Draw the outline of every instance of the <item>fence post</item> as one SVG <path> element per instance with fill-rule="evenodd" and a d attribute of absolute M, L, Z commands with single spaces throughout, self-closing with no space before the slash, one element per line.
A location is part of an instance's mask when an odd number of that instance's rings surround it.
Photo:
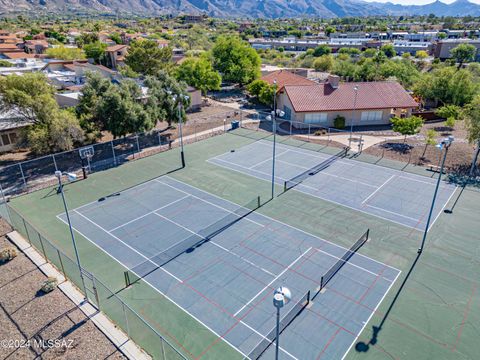
<path fill-rule="evenodd" d="M 196 143 L 197 141 L 197 130 L 196 125 L 196 121 L 195 118 L 193 122 L 194 124 L 194 137 Z"/>
<path fill-rule="evenodd" d="M 135 136 L 136 138 L 137 150 L 140 154 L 139 136 L 138 134 L 137 134 Z"/>
<path fill-rule="evenodd" d="M 25 219 L 22 217 L 21 217 L 25 230 L 26 236 L 27 234 L 27 239 L 29 242 L 31 246 L 32 246 L 32 245 L 29 233 L 27 228 Z"/>
<path fill-rule="evenodd" d="M 27 187 L 27 185 L 23 170 L 22 165 L 23 164 L 19 163 L 19 166 L 22 178 L 24 185 L 25 190 Z"/>
<path fill-rule="evenodd" d="M 94 274 L 90 274 L 92 275 L 92 284 L 94 293 L 98 308 L 100 311 L 100 303 L 97 289 L 96 282 Z"/>
<path fill-rule="evenodd" d="M 64 268 L 63 262 L 60 251 L 59 250 L 58 248 L 57 251 L 57 252 L 61 267 L 62 272 L 64 276 L 65 280 L 67 280 L 67 276 Z"/>
<path fill-rule="evenodd" d="M 126 329 L 128 337 L 131 337 L 130 334 L 129 324 L 128 319 L 125 308 L 125 303 L 122 301 L 121 300 L 123 312 L 125 319 Z"/>
<path fill-rule="evenodd" d="M 293 131 L 292 126 L 293 124 L 291 120 L 290 122 L 290 136 L 292 136 L 292 129 Z"/>
<path fill-rule="evenodd" d="M 161 137 L 160 132 L 157 132 L 158 138 L 158 143 L 160 147 L 162 145 L 161 141 Z"/>
<path fill-rule="evenodd" d="M 57 171 L 58 171 L 57 163 L 56 162 L 55 158 L 55 154 L 52 154 L 52 157 L 56 172 Z"/>
<path fill-rule="evenodd" d="M 37 233 L 38 235 L 42 250 L 45 260 L 48 262 L 48 260 L 44 246 L 41 235 L 39 234 L 41 233 Z"/>
<path fill-rule="evenodd" d="M 311 128 L 311 124 L 308 124 L 308 127 L 307 140 L 310 141 L 310 134 Z"/>
<path fill-rule="evenodd" d="M 115 151 L 113 143 L 113 140 L 111 140 L 110 143 L 111 143 L 112 153 L 113 154 L 114 166 L 118 165 L 117 164 L 116 160 Z"/>
<path fill-rule="evenodd" d="M 328 132 L 327 130 L 328 138 L 328 142 L 330 142 L 330 127 L 328 127 Z"/>

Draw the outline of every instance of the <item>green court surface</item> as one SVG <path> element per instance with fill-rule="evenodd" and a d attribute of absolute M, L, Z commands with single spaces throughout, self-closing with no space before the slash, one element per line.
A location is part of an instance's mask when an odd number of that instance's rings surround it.
<path fill-rule="evenodd" d="M 346 356 L 349 359 L 477 359 L 480 352 L 480 297 L 478 288 L 480 281 L 480 192 L 469 188 L 457 189 L 445 208 L 449 209 L 455 204 L 452 214 L 441 213 L 428 236 L 425 251 L 417 258 L 417 250 L 421 241 L 422 232 L 296 191 L 282 192 L 282 187 L 277 185 L 275 198 L 255 211 L 342 246 L 350 248 L 359 233 L 369 228 L 371 238 L 359 252 L 364 255 L 401 270 L 400 275 Z M 270 198 L 271 185 L 266 181 L 226 169 L 207 162 L 211 158 L 266 137 L 265 133 L 255 133 L 240 128 L 236 134 L 224 134 L 185 146 L 187 167 L 179 170 L 180 159 L 179 150 L 175 149 L 127 163 L 119 167 L 92 174 L 87 179 L 64 186 L 69 208 L 75 208 L 165 174 L 173 178 L 240 205 L 258 196 L 265 200 Z M 124 268 L 111 257 L 76 233 L 82 264 L 136 311 L 187 358 L 204 359 L 242 359 L 241 355 L 224 341 L 145 283 L 140 283 L 125 289 Z M 10 205 L 29 222 L 46 238 L 67 254 L 74 257 L 68 230 L 56 216 L 63 212 L 63 204 L 52 187 L 11 199 Z M 361 155 L 356 160 L 402 170 L 430 177 L 435 176 L 422 168 Z M 303 143 L 294 139 L 278 137 L 284 143 L 334 155 L 339 150 L 311 143 Z M 119 310 L 108 295 L 99 300 L 108 315 L 115 320 Z M 146 339 L 142 344 L 148 352 L 155 354 L 153 340 Z"/>

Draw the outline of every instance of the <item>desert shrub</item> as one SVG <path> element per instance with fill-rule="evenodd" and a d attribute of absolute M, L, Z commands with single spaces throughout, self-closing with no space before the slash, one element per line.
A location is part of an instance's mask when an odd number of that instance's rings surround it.
<path fill-rule="evenodd" d="M 10 261 L 17 256 L 17 252 L 16 248 L 12 247 L 8 247 L 0 251 L 0 263 L 4 263 Z"/>
<path fill-rule="evenodd" d="M 54 277 L 48 277 L 47 280 L 46 280 L 42 283 L 41 290 L 44 293 L 48 293 L 52 292 L 56 288 L 58 284 L 58 280 Z"/>

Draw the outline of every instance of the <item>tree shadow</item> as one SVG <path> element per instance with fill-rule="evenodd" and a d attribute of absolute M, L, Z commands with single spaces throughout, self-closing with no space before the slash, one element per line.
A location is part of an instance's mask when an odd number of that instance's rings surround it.
<path fill-rule="evenodd" d="M 378 337 L 396 302 L 415 267 L 422 253 L 417 253 L 416 257 L 402 283 L 394 297 L 390 305 L 379 324 L 372 326 L 372 337 L 368 342 L 364 342 L 360 341 L 355 344 L 355 349 L 357 352 L 361 352 L 365 353 L 369 351 L 370 346 L 375 346 L 378 341 Z"/>
<path fill-rule="evenodd" d="M 380 147 L 386 150 L 388 150 L 396 152 L 402 154 L 406 154 L 410 152 L 410 151 L 415 147 L 407 143 L 399 143 L 387 142 L 381 144 Z"/>

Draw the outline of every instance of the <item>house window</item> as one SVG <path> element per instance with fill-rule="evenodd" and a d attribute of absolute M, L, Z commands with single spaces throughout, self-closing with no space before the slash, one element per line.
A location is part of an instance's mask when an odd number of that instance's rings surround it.
<path fill-rule="evenodd" d="M 365 111 L 361 113 L 361 121 L 364 122 L 377 122 L 381 120 L 383 116 L 383 111 Z"/>
<path fill-rule="evenodd" d="M 305 118 L 304 122 L 308 124 L 319 124 L 326 123 L 327 121 L 327 113 L 307 113 L 309 114 L 305 114 Z"/>
<path fill-rule="evenodd" d="M 4 146 L 6 146 L 10 144 L 10 140 L 8 136 L 8 134 L 3 134 L 1 135 L 2 141 Z"/>
<path fill-rule="evenodd" d="M 17 141 L 17 134 L 15 133 L 9 133 L 10 142 L 13 144 L 15 144 Z"/>

